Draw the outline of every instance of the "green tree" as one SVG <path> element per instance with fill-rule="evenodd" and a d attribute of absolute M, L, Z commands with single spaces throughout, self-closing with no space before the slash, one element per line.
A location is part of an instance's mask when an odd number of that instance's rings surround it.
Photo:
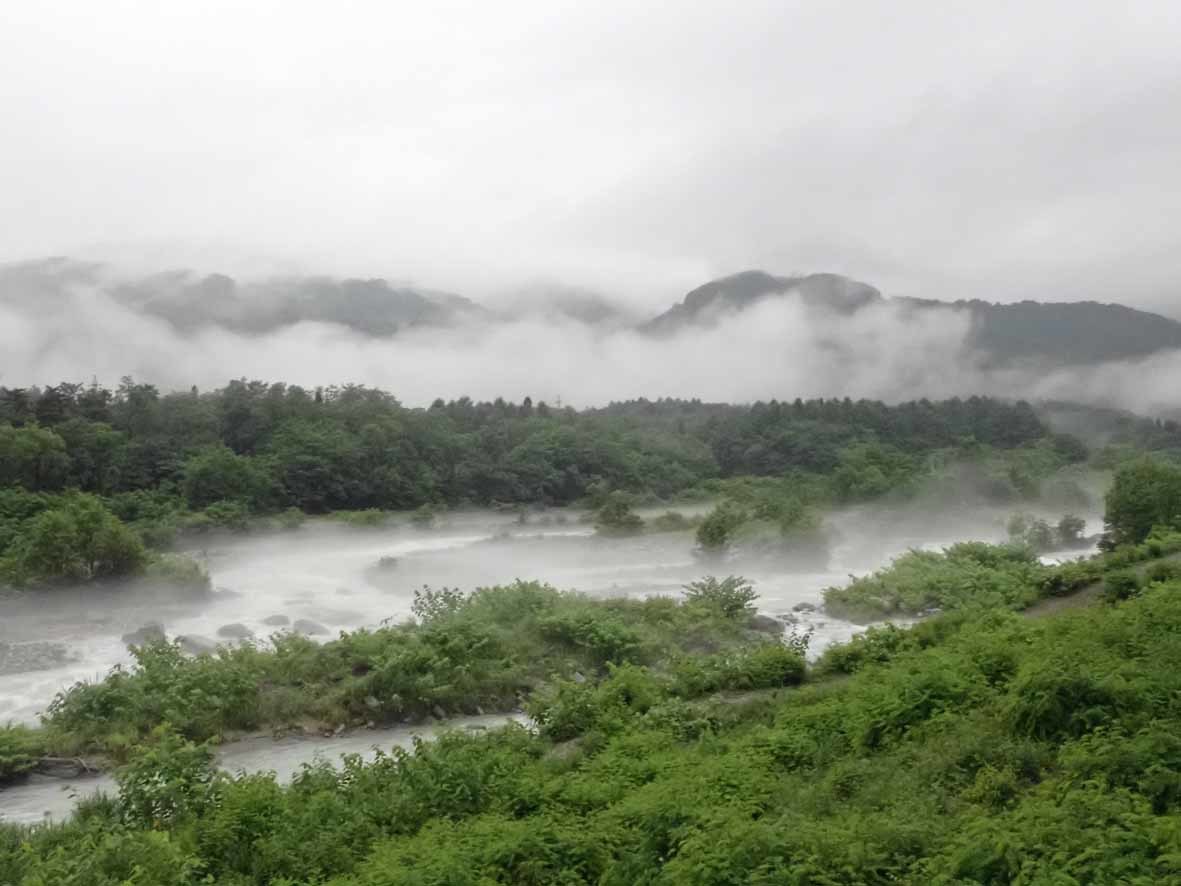
<path fill-rule="evenodd" d="M 754 603 L 758 595 L 750 581 L 740 576 L 729 576 L 720 580 L 712 575 L 684 586 L 685 599 L 689 602 L 706 606 L 717 610 L 727 618 L 735 619 L 744 615 L 752 615 L 755 611 Z"/>
<path fill-rule="evenodd" d="M 728 502 L 723 502 L 715 507 L 704 519 L 697 529 L 696 541 L 702 550 L 714 552 L 724 550 L 728 545 L 734 532 L 747 518 L 746 512 Z"/>
<path fill-rule="evenodd" d="M 32 424 L 17 428 L 10 425 L 0 425 L 0 485 L 6 486 L 19 485 L 32 492 L 58 490 L 65 483 L 70 467 L 70 459 L 66 451 L 65 441 L 54 431 Z"/>
<path fill-rule="evenodd" d="M 1156 459 L 1144 458 L 1122 465 L 1117 471 L 1106 497 L 1105 522 L 1111 544 L 1137 544 L 1145 540 L 1154 526 L 1161 525 L 1174 527 L 1181 526 L 1181 468 Z"/>
<path fill-rule="evenodd" d="M 7 572 L 18 581 L 84 580 L 129 575 L 141 570 L 148 558 L 140 538 L 116 517 L 94 496 L 83 494 L 69 497 L 61 506 L 45 511 L 29 520 L 21 534 L 10 547 Z"/>
<path fill-rule="evenodd" d="M 182 470 L 182 492 L 191 507 L 198 509 L 220 501 L 239 501 L 256 508 L 263 506 L 270 497 L 271 481 L 266 471 L 254 458 L 238 455 L 224 445 L 214 445 L 201 450 L 186 460 Z"/>
<path fill-rule="evenodd" d="M 1056 531 L 1059 542 L 1066 547 L 1073 547 L 1083 544 L 1083 533 L 1086 527 L 1086 520 L 1073 514 L 1066 514 L 1058 522 Z"/>

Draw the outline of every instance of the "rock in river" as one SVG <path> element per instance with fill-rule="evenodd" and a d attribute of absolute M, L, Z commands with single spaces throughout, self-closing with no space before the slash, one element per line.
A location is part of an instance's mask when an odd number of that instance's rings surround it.
<path fill-rule="evenodd" d="M 221 626 L 217 632 L 218 636 L 234 639 L 243 640 L 253 637 L 253 632 L 243 624 L 239 623 L 233 623 Z"/>
<path fill-rule="evenodd" d="M 784 623 L 773 617 L 761 614 L 755 614 L 749 619 L 748 626 L 751 630 L 763 633 L 776 634 L 784 633 L 785 627 Z"/>
<path fill-rule="evenodd" d="M 180 648 L 184 653 L 195 656 L 211 654 L 216 651 L 216 645 L 213 641 L 201 636 L 193 635 L 183 635 L 176 638 Z"/>
<path fill-rule="evenodd" d="M 263 625 L 274 626 L 285 626 L 290 624 L 290 619 L 287 615 L 279 614 L 265 617 L 262 621 Z"/>
<path fill-rule="evenodd" d="M 122 635 L 121 639 L 124 644 L 131 646 L 141 646 L 146 644 L 165 640 L 165 634 L 163 626 L 156 622 L 151 622 L 136 630 Z"/>

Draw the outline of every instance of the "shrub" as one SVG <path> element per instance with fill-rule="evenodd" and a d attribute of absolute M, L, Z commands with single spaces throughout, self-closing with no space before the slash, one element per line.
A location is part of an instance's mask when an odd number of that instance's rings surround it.
<path fill-rule="evenodd" d="M 723 551 L 729 544 L 734 531 L 749 518 L 745 511 L 727 502 L 723 502 L 715 507 L 703 520 L 699 526 L 696 535 L 696 542 L 702 550 L 709 552 Z"/>
<path fill-rule="evenodd" d="M 0 785 L 34 770 L 40 757 L 46 754 L 43 734 L 22 726 L 10 724 L 0 728 Z"/>
<path fill-rule="evenodd" d="M 598 532 L 606 534 L 626 534 L 636 532 L 643 528 L 643 520 L 631 510 L 628 498 L 617 492 L 613 492 L 607 498 L 604 504 L 599 509 L 595 518 L 595 527 Z"/>
<path fill-rule="evenodd" d="M 75 495 L 69 497 L 58 506 L 40 513 L 26 523 L 20 536 L 10 546 L 7 557 L 9 574 L 17 581 L 89 580 L 135 574 L 143 568 L 148 555 L 139 536 L 125 525 L 93 495 Z"/>
<path fill-rule="evenodd" d="M 424 585 L 421 589 L 415 590 L 411 610 L 415 617 L 425 624 L 440 620 L 457 613 L 467 600 L 467 595 L 457 589 L 445 587 L 436 590 Z M 397 564 L 396 558 L 384 557 L 379 562 L 385 569 Z M 388 566 L 384 565 L 387 560 L 394 561 Z"/>
<path fill-rule="evenodd" d="M 1139 574 L 1134 569 L 1123 569 L 1108 573 L 1104 580 L 1104 598 L 1110 602 L 1124 600 L 1136 595 L 1142 588 L 1143 582 Z"/>
<path fill-rule="evenodd" d="M 170 731 L 167 726 L 160 726 L 153 734 L 153 743 L 138 753 L 116 774 L 119 785 L 119 807 L 123 817 L 132 826 L 156 830 L 173 824 L 180 818 L 203 808 L 211 800 L 215 783 L 214 755 L 209 747 L 184 740 Z"/>
<path fill-rule="evenodd" d="M 657 532 L 670 532 L 687 531 L 693 527 L 694 522 L 680 512 L 668 511 L 653 518 L 650 522 L 650 528 Z"/>
<path fill-rule="evenodd" d="M 751 582 L 740 576 L 730 576 L 720 580 L 713 576 L 708 576 L 684 586 L 684 596 L 687 602 L 716 610 L 727 618 L 736 619 L 753 614 L 755 611 L 754 602 L 759 597 Z"/>
<path fill-rule="evenodd" d="M 210 578 L 204 567 L 190 556 L 179 554 L 163 554 L 154 556 L 149 560 L 145 573 L 147 578 L 184 588 L 206 592 L 211 586 Z"/>

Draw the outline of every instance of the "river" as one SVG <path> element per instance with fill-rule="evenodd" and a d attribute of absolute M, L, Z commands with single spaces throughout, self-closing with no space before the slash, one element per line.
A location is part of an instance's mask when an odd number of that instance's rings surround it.
<path fill-rule="evenodd" d="M 34 723 L 56 693 L 78 681 L 100 679 L 113 667 L 131 661 L 121 636 L 155 621 L 171 636 L 186 635 L 219 642 L 218 628 L 240 624 L 262 642 L 278 628 L 266 623 L 275 617 L 310 620 L 325 628 L 324 640 L 341 631 L 409 617 L 414 590 L 425 585 L 470 588 L 533 578 L 598 596 L 676 595 L 684 584 L 707 573 L 742 574 L 756 583 L 760 610 L 812 631 L 812 655 L 864 629 L 859 625 L 826 616 L 821 608 L 823 589 L 881 567 L 910 548 L 935 548 L 966 539 L 1001 541 L 1008 510 L 975 505 L 933 514 L 928 510 L 868 506 L 829 514 L 827 544 L 782 558 L 737 554 L 724 563 L 704 563 L 694 556 L 692 536 L 686 531 L 605 539 L 574 517 L 553 512 L 531 515 L 523 525 L 515 516 L 484 511 L 448 515 L 437 528 L 419 529 L 404 524 L 384 529 L 356 529 L 328 521 L 311 521 L 298 529 L 274 534 L 211 538 L 191 552 L 207 565 L 215 589 L 212 595 L 195 597 L 148 586 L 63 590 L 0 602 L 0 644 L 53 643 L 70 657 L 47 668 L 0 674 L 0 721 Z M 61 814 L 70 804 L 59 780 L 0 791 L 0 818 L 39 819 L 43 813 Z M 223 766 L 289 770 L 324 746 L 306 739 L 289 739 L 281 746 L 266 739 L 255 763 L 247 746 L 223 749 Z M 332 752 L 410 740 L 411 730 L 370 731 L 330 742 Z"/>

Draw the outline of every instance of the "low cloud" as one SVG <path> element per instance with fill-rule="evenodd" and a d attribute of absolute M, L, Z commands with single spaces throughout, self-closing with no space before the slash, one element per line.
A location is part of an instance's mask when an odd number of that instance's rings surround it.
<path fill-rule="evenodd" d="M 848 316 L 808 309 L 792 298 L 768 299 L 706 328 L 689 328 L 672 337 L 656 339 L 627 328 L 607 328 L 539 312 L 496 321 L 480 314 L 454 326 L 411 328 L 379 339 L 330 323 L 302 322 L 263 334 L 247 334 L 212 325 L 187 333 L 118 300 L 101 286 L 76 283 L 35 298 L 0 302 L 0 385 L 45 385 L 64 380 L 113 384 L 126 374 L 168 390 L 215 387 L 239 377 L 311 386 L 353 382 L 386 388 L 408 405 L 426 405 L 435 398 L 518 399 L 525 397 L 583 407 L 636 397 L 678 397 L 735 402 L 802 397 L 865 397 L 891 401 L 985 394 L 1007 397 L 1068 399 L 1152 411 L 1172 404 L 1176 380 L 1181 379 L 1181 353 L 1170 352 L 1139 361 L 1070 369 L 1029 366 L 989 370 L 967 344 L 971 318 L 962 311 L 914 312 L 887 301 Z"/>

